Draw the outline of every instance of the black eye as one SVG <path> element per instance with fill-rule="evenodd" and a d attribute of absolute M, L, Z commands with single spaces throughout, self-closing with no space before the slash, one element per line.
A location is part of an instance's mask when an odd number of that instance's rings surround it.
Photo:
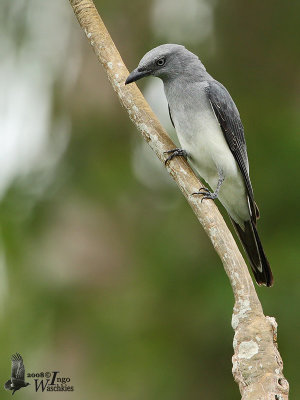
<path fill-rule="evenodd" d="M 161 58 L 157 60 L 156 63 L 157 66 L 163 66 L 165 63 L 165 58 Z"/>

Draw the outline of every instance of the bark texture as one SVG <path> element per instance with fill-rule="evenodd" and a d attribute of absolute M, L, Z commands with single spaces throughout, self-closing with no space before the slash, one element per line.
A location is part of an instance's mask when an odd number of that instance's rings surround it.
<path fill-rule="evenodd" d="M 233 344 L 234 352 L 233 359 L 233 376 L 238 384 L 243 400 L 288 400 L 289 385 L 282 372 L 283 366 L 282 360 L 277 347 L 277 325 L 274 318 L 265 316 L 255 290 L 253 282 L 246 264 L 233 238 L 218 209 L 213 201 L 208 200 L 201 203 L 201 196 L 191 196 L 202 186 L 189 165 L 181 157 L 173 159 L 166 168 L 175 181 L 202 225 L 222 261 L 226 273 L 230 281 L 235 301 L 232 319 L 232 326 L 235 332 Z M 127 111 L 131 120 L 164 165 L 165 152 L 176 147 L 160 124 L 136 85 L 131 84 L 125 87 L 124 83 L 129 73 L 123 62 L 121 57 L 98 13 L 92 0 L 69 0 L 80 25 L 84 31 L 98 59 L 106 71 L 108 78 L 117 94 L 122 105 Z"/>

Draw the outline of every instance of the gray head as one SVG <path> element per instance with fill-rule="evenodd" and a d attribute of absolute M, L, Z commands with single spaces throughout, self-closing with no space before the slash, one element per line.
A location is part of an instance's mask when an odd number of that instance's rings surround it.
<path fill-rule="evenodd" d="M 186 49 L 184 46 L 175 44 L 164 44 L 153 49 L 144 55 L 136 69 L 132 71 L 126 80 L 125 85 L 136 81 L 146 76 L 152 75 L 160 78 L 163 80 L 173 79 L 180 75 L 189 71 L 195 71 L 195 68 L 205 70 L 204 66 L 196 55 Z"/>

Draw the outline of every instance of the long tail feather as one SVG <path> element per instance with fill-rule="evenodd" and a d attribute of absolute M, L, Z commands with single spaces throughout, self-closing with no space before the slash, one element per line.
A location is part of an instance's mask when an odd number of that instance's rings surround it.
<path fill-rule="evenodd" d="M 244 230 L 232 219 L 231 219 L 236 231 L 247 254 L 248 255 L 256 282 L 260 285 L 265 285 L 269 287 L 273 285 L 273 276 L 271 271 L 270 266 L 263 249 L 255 224 L 250 220 L 245 222 Z"/>

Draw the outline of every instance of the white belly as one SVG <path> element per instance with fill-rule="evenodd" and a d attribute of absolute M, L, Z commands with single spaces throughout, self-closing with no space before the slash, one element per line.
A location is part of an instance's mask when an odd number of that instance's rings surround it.
<path fill-rule="evenodd" d="M 223 173 L 225 179 L 221 187 L 218 198 L 232 218 L 242 226 L 244 221 L 249 219 L 248 203 L 245 188 L 244 181 L 237 164 L 228 146 L 221 128 L 217 120 L 205 93 L 203 93 L 201 98 L 199 94 L 199 103 L 194 105 L 192 109 L 186 105 L 192 102 L 177 102 L 170 105 L 172 116 L 179 141 L 182 148 L 187 151 L 191 165 L 198 174 L 215 190 L 218 182 L 219 175 L 219 171 Z"/>

